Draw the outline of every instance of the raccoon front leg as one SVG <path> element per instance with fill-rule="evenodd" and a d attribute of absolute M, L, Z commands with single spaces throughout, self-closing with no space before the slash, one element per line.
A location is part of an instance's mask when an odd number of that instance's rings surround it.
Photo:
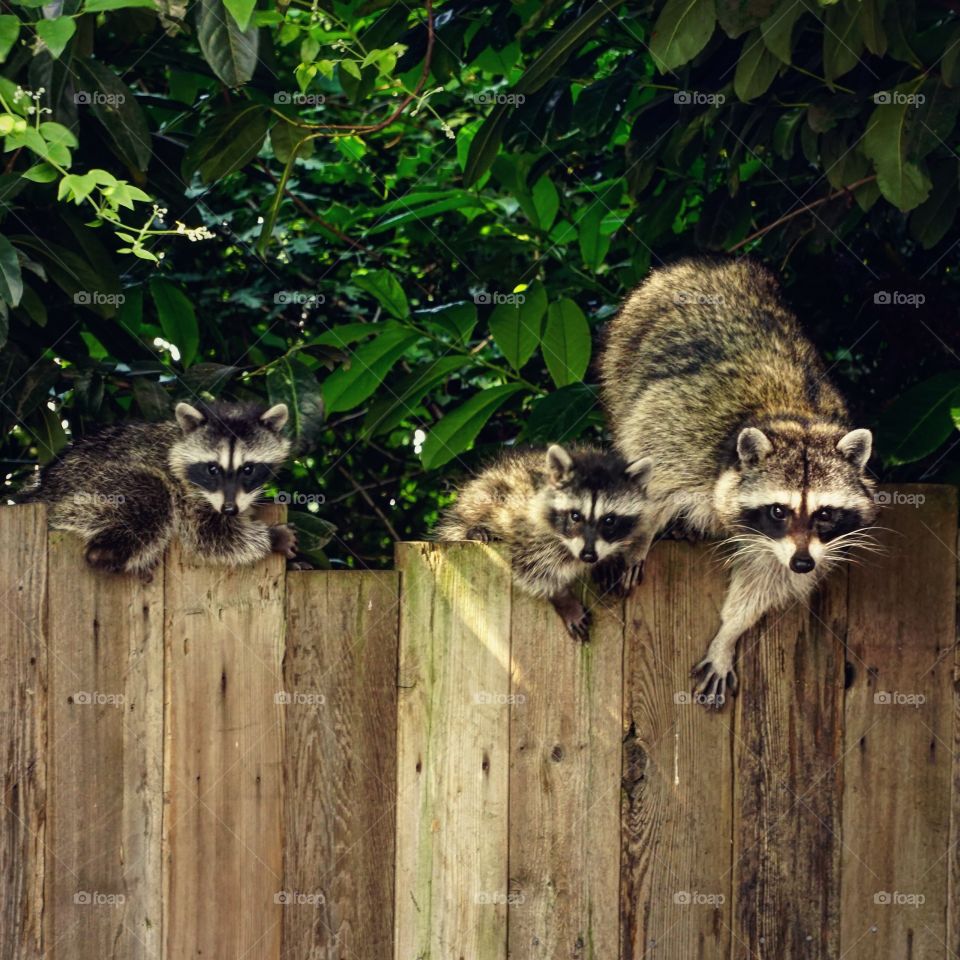
<path fill-rule="evenodd" d="M 271 552 L 277 552 L 289 557 L 295 555 L 296 537 L 292 527 L 285 524 L 270 526 L 245 514 L 231 516 L 204 509 L 193 514 L 193 522 L 184 538 L 192 552 L 208 563 L 228 565 L 244 565 L 254 563 L 267 557 Z"/>
<path fill-rule="evenodd" d="M 604 560 L 593 568 L 591 576 L 604 593 L 609 593 L 616 597 L 628 597 L 635 587 L 642 583 L 646 557 L 652 542 L 652 537 L 645 536 L 626 547 L 623 551 Z"/>
<path fill-rule="evenodd" d="M 554 607 L 572 638 L 584 643 L 589 642 L 589 629 L 591 622 L 591 615 L 569 587 L 549 597 L 551 603 Z"/>

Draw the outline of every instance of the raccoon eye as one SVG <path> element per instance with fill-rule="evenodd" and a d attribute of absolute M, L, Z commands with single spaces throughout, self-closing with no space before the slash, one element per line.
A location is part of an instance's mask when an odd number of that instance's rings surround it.
<path fill-rule="evenodd" d="M 612 514 L 608 514 L 603 517 L 601 521 L 604 527 L 610 528 L 614 526 L 616 522 L 616 516 Z"/>
<path fill-rule="evenodd" d="M 769 515 L 774 521 L 781 522 L 786 519 L 788 512 L 787 508 L 779 504 L 775 504 L 769 507 Z"/>
<path fill-rule="evenodd" d="M 582 519 L 582 515 L 579 511 L 573 510 L 570 513 L 570 519 L 574 522 L 578 522 Z"/>
<path fill-rule="evenodd" d="M 830 522 L 833 518 L 833 510 L 829 508 L 820 508 L 813 514 L 813 518 L 815 521 L 826 522 Z"/>
<path fill-rule="evenodd" d="M 241 473 L 248 476 L 253 473 L 253 466 L 250 464 L 246 464 L 241 468 Z"/>
<path fill-rule="evenodd" d="M 208 471 L 211 475 L 215 475 L 219 474 L 220 470 L 219 466 L 216 464 L 208 464 Z"/>

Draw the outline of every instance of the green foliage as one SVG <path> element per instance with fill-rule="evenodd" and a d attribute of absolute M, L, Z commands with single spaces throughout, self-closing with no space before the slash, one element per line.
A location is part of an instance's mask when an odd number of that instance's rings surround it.
<path fill-rule="evenodd" d="M 448 480 L 507 444 L 602 437 L 594 365 L 603 324 L 652 267 L 687 254 L 753 254 L 772 263 L 862 424 L 877 428 L 878 466 L 890 478 L 958 479 L 960 333 L 956 323 L 960 21 L 949 6 L 874 0 L 670 0 L 644 5 L 524 1 L 420 5 L 348 2 L 272 5 L 240 0 L 75 0 L 59 8 L 13 0 L 0 17 L 0 345 L 0 411 L 8 487 L 13 491 L 70 439 L 116 419 L 168 417 L 175 400 L 223 397 L 288 403 L 299 450 L 281 490 L 306 495 L 289 504 L 315 563 L 381 564 L 389 559 L 391 537 L 422 537 L 450 497 Z"/>

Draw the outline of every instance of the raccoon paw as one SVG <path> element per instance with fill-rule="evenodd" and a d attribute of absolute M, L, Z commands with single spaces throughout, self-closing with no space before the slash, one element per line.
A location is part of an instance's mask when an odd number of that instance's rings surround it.
<path fill-rule="evenodd" d="M 467 540 L 483 542 L 492 542 L 497 539 L 488 529 L 477 526 L 467 530 L 465 537 Z"/>
<path fill-rule="evenodd" d="M 312 570 L 315 568 L 309 562 L 302 560 L 297 561 L 292 561 L 287 564 L 287 570 L 302 571 Z"/>
<path fill-rule="evenodd" d="M 636 586 L 638 586 L 643 583 L 645 562 L 641 560 L 640 562 L 627 567 L 623 575 L 621 588 L 623 596 L 628 596 Z"/>
<path fill-rule="evenodd" d="M 731 697 L 737 694 L 738 687 L 738 678 L 731 661 L 725 662 L 715 662 L 706 658 L 693 666 L 692 677 L 699 681 L 693 690 L 699 704 L 718 710 L 723 710 L 728 693 Z"/>
<path fill-rule="evenodd" d="M 113 573 L 123 572 L 126 558 L 117 550 L 108 546 L 95 544 L 88 547 L 85 553 L 86 562 L 95 569 L 102 570 Z"/>
<path fill-rule="evenodd" d="M 296 549 L 298 542 L 295 527 L 291 524 L 279 524 L 269 527 L 271 552 L 280 553 L 292 561 L 296 556 Z"/>
<path fill-rule="evenodd" d="M 594 565 L 591 571 L 591 578 L 598 588 L 603 596 L 610 595 L 617 597 L 625 596 L 625 580 L 627 569 L 622 558 L 617 557 Z"/>
<path fill-rule="evenodd" d="M 591 622 L 590 612 L 578 603 L 577 608 L 571 607 L 563 617 L 564 623 L 568 632 L 573 639 L 586 644 L 589 640 L 589 629 Z"/>

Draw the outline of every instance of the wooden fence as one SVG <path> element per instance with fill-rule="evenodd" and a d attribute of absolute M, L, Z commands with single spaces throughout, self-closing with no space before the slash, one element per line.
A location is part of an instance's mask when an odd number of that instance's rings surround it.
<path fill-rule="evenodd" d="M 827 960 L 919 960 L 960 957 L 959 715 L 955 693 L 956 497 L 952 487 L 888 489 L 886 555 L 834 575 L 811 608 L 779 612 L 740 642 L 741 693 L 729 711 L 713 715 L 690 702 L 688 671 L 716 627 L 725 578 L 705 546 L 657 544 L 642 588 L 626 603 L 597 602 L 592 643 L 571 643 L 549 607 L 512 590 L 508 566 L 496 546 L 398 543 L 396 572 L 285 572 L 280 558 L 234 572 L 193 566 L 174 547 L 151 585 L 92 574 L 72 536 L 47 532 L 40 506 L 0 509 L 0 718 L 3 728 L 0 828 L 0 958 L 15 960 L 396 960 L 816 958 Z"/>

